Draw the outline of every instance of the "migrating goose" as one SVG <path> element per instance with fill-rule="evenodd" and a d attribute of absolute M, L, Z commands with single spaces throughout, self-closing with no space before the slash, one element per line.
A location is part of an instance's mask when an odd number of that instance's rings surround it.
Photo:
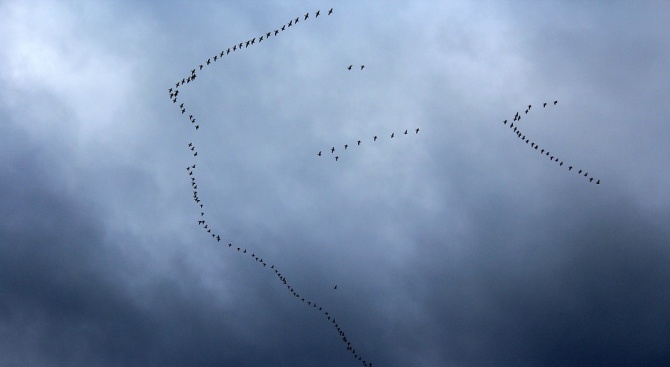
<path fill-rule="evenodd" d="M 331 149 L 331 153 L 334 153 L 335 148 L 333 146 Z"/>
<path fill-rule="evenodd" d="M 316 12 L 315 17 L 318 17 L 320 14 L 320 10 Z"/>
<path fill-rule="evenodd" d="M 328 13 L 328 15 L 332 14 L 333 10 L 333 8 L 331 8 Z"/>
<path fill-rule="evenodd" d="M 317 155 L 320 156 L 322 155 L 322 153 L 320 150 Z"/>
<path fill-rule="evenodd" d="M 353 65 L 349 65 L 348 68 L 348 70 L 351 70 Z"/>
<path fill-rule="evenodd" d="M 419 129 L 418 127 L 415 131 L 416 135 L 417 133 L 418 135 Z"/>
<path fill-rule="evenodd" d="M 391 136 L 392 139 L 394 137 L 394 133 L 392 133 Z"/>

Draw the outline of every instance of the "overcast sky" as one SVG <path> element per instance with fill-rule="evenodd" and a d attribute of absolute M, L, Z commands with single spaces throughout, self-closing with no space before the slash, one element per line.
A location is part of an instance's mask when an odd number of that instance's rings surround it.
<path fill-rule="evenodd" d="M 376 366 L 662 366 L 670 360 L 670 123 L 670 1 L 365 1 L 355 0 L 219 1 L 4 1 L 0 2 L 0 363 L 4 366 L 360 366 L 364 360 Z M 167 91 L 196 68 L 197 79 L 180 87 L 176 104 Z M 256 42 L 206 65 L 207 59 L 254 37 Z M 325 311 L 335 319 L 362 361 L 354 357 Z M 509 126 L 518 111 L 523 119 L 513 122 L 529 142 L 522 141 Z M 297 17 L 301 20 L 276 36 L 273 32 Z M 218 243 L 197 221 L 202 220 L 222 240 Z M 192 176 L 202 208 L 193 200 Z M 197 164 L 191 176 L 185 167 Z"/>

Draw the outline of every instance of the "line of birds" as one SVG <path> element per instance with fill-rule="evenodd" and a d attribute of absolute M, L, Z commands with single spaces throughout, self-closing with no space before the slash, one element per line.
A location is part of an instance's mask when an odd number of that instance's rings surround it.
<path fill-rule="evenodd" d="M 229 248 L 243 254 L 247 254 L 251 252 L 250 256 L 264 268 L 271 269 L 291 294 L 309 307 L 322 313 L 338 332 L 343 341 L 346 345 L 346 349 L 351 353 L 355 359 L 361 362 L 364 367 L 372 367 L 372 363 L 364 359 L 360 353 L 358 353 L 347 336 L 334 317 L 326 310 L 311 300 L 306 299 L 299 294 L 276 267 L 271 264 L 268 268 L 268 262 L 264 260 L 254 252 L 249 251 L 245 248 L 233 246 L 232 242 L 227 244 Z M 198 185 L 195 175 L 196 163 L 186 167 L 193 191 L 193 199 L 199 210 L 198 225 L 213 239 L 219 243 L 222 237 L 212 229 L 206 219 L 205 212 L 205 207 L 201 199 L 198 194 Z M 179 92 L 179 87 L 189 83 L 197 77 L 196 69 L 192 69 L 189 77 L 184 78 L 180 81 L 176 83 L 174 88 L 170 87 L 168 90 L 172 102 L 176 105 Z M 220 58 L 243 47 L 246 48 L 256 43 L 256 37 L 248 41 L 237 44 L 232 47 L 209 59 L 204 64 L 210 66 L 212 58 L 215 62 Z M 298 23 L 301 17 L 299 17 L 291 20 L 280 28 L 282 32 L 288 27 Z M 192 142 L 187 145 L 194 158 L 198 157 L 198 152 Z M 189 115 L 189 119 L 195 130 L 199 130 L 199 125 L 193 115 Z M 258 37 L 259 44 L 264 38 L 268 40 L 272 32 L 268 32 L 264 35 Z M 187 112 L 183 102 L 179 106 L 182 116 Z M 306 13 L 302 19 L 307 20 L 310 13 Z M 280 30 L 278 29 L 274 31 L 274 36 L 277 36 Z M 314 17 L 316 18 L 320 15 L 320 11 L 317 11 Z M 327 14 L 329 15 L 333 13 L 332 7 Z M 204 66 L 201 64 L 198 69 L 202 70 Z M 337 291 L 337 284 L 332 288 Z M 374 140 L 378 139 L 375 135 Z M 363 70 L 363 64 L 360 69 Z"/>
<path fill-rule="evenodd" d="M 272 270 L 281 282 L 285 285 L 287 289 L 294 297 L 313 309 L 320 311 L 338 332 L 343 342 L 346 343 L 346 350 L 352 353 L 353 357 L 362 362 L 363 366 L 371 367 L 372 363 L 365 360 L 359 355 L 344 331 L 337 322 L 334 316 L 328 311 L 311 300 L 307 299 L 299 294 L 282 274 L 274 265 L 267 262 L 261 257 L 254 252 L 248 251 L 246 248 L 234 246 L 232 243 L 228 243 L 228 248 L 242 254 L 250 254 L 252 259 L 264 268 Z M 191 183 L 193 190 L 193 199 L 200 209 L 200 216 L 197 223 L 201 228 L 217 242 L 221 241 L 220 235 L 212 231 L 205 217 L 205 213 L 204 204 L 202 204 L 197 192 L 198 186 L 197 181 L 194 175 L 197 165 L 194 164 L 186 167 Z M 194 156 L 198 156 L 193 143 L 189 143 L 188 148 L 193 152 Z M 337 291 L 337 284 L 332 288 Z"/>
<path fill-rule="evenodd" d="M 353 65 L 349 65 L 347 68 L 348 70 L 352 70 Z M 363 70 L 365 67 L 365 65 L 361 65 L 360 68 L 360 70 Z"/>
<path fill-rule="evenodd" d="M 547 156 L 552 162 L 556 162 L 561 168 L 564 164 L 564 162 L 550 152 L 545 148 L 540 149 L 539 145 L 534 142 L 532 142 L 521 131 L 518 127 L 518 123 L 521 119 L 521 115 L 517 111 L 512 121 L 508 126 L 508 120 L 504 120 L 503 124 L 509 127 L 521 141 L 526 143 L 526 144 L 530 143 L 530 147 L 535 150 L 540 152 L 540 154 Z M 589 177 L 587 171 L 580 169 L 575 171 L 581 176 L 586 177 L 592 183 L 595 179 L 595 184 L 600 184 L 600 179 L 596 180 L 593 176 Z M 529 104 L 524 114 L 528 114 L 532 107 L 533 106 Z M 571 164 L 568 168 L 568 171 L 572 171 L 574 167 Z M 548 102 L 543 102 L 543 108 L 547 108 Z M 557 100 L 553 102 L 554 106 L 558 104 Z M 514 125 L 514 122 L 517 122 L 517 126 Z"/>
<path fill-rule="evenodd" d="M 334 146 L 330 148 L 331 154 L 334 154 L 336 150 Z M 355 146 L 360 146 L 362 141 L 363 140 L 357 140 Z M 348 144 L 343 144 L 344 150 L 347 150 L 349 146 Z M 420 128 L 416 128 L 415 130 L 415 134 L 419 134 Z M 373 136 L 373 142 L 377 141 L 378 137 L 379 136 Z M 391 139 L 395 137 L 395 132 L 391 133 L 390 137 Z M 406 129 L 403 134 L 408 136 L 408 133 L 409 129 Z M 317 156 L 321 157 L 322 155 L 322 151 L 317 152 Z M 335 161 L 339 161 L 339 156 L 335 156 Z"/>

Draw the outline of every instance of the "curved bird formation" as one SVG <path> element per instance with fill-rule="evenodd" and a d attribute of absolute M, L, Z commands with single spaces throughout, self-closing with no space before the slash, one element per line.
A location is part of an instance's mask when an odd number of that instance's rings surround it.
<path fill-rule="evenodd" d="M 334 327 L 340 336 L 342 341 L 346 346 L 346 350 L 350 352 L 356 360 L 366 367 L 372 367 L 372 362 L 365 360 L 355 348 L 351 341 L 333 315 L 322 306 L 313 301 L 301 296 L 279 269 L 274 265 L 265 260 L 259 255 L 249 249 L 235 246 L 228 242 L 226 247 L 237 253 L 248 256 L 260 266 L 273 272 L 277 278 L 295 298 L 308 307 L 322 314 L 327 321 Z M 202 64 L 192 69 L 189 75 L 176 82 L 174 87 L 168 89 L 169 96 L 173 103 L 177 103 L 179 96 L 179 88 L 194 81 L 197 77 L 196 70 L 201 70 L 215 62 L 249 47 L 260 43 L 264 40 L 269 40 L 272 36 L 276 37 L 288 28 L 298 24 L 301 17 L 297 17 L 273 31 L 269 31 L 261 35 L 233 45 L 209 58 Z M 198 194 L 198 184 L 195 175 L 197 164 L 191 164 L 186 169 L 193 191 L 192 197 L 199 210 L 197 224 L 217 243 L 221 241 L 221 236 L 207 223 L 205 206 Z M 189 142 L 187 146 L 194 158 L 198 158 L 198 152 L 193 143 Z M 193 115 L 189 114 L 189 121 L 195 130 L 199 130 L 200 126 Z M 187 110 L 182 102 L 179 106 L 181 114 L 185 114 Z M 310 12 L 302 16 L 303 21 L 310 19 Z M 318 18 L 321 13 L 317 10 L 313 19 Z M 333 14 L 333 8 L 328 10 L 327 16 Z M 335 152 L 333 147 L 331 152 Z"/>

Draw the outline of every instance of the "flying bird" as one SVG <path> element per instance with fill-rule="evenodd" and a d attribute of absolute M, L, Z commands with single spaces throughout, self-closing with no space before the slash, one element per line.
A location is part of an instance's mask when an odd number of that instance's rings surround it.
<path fill-rule="evenodd" d="M 373 141 L 376 141 L 377 140 L 377 136 L 374 136 L 373 139 Z"/>
<path fill-rule="evenodd" d="M 415 131 L 416 135 L 417 133 L 418 135 L 419 129 L 418 127 Z"/>
<path fill-rule="evenodd" d="M 322 153 L 320 150 L 317 155 L 320 156 L 322 155 Z"/>
<path fill-rule="evenodd" d="M 334 153 L 335 148 L 333 146 L 331 149 L 331 153 Z"/>
<path fill-rule="evenodd" d="M 556 105 L 558 101 L 554 101 L 554 105 Z"/>
<path fill-rule="evenodd" d="M 391 136 L 392 139 L 394 137 L 394 133 L 392 133 Z"/>
<path fill-rule="evenodd" d="M 337 289 L 337 285 L 335 285 L 333 289 Z"/>
<path fill-rule="evenodd" d="M 361 65 L 361 70 L 363 70 L 365 66 L 363 65 Z"/>
<path fill-rule="evenodd" d="M 315 17 L 318 17 L 320 14 L 320 10 L 316 12 Z"/>
<path fill-rule="evenodd" d="M 332 14 L 333 10 L 333 8 L 331 8 L 328 13 L 328 15 Z"/>
<path fill-rule="evenodd" d="M 351 70 L 353 65 L 349 65 L 348 68 L 348 70 Z"/>

